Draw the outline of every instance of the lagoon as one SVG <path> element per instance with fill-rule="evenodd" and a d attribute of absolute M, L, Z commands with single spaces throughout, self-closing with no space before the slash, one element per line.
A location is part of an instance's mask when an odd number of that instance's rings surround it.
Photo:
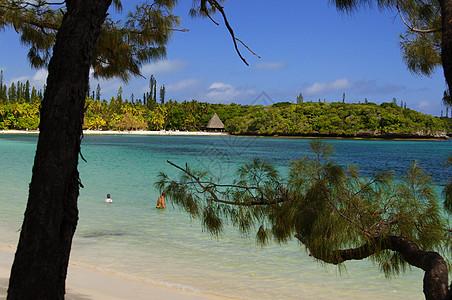
<path fill-rule="evenodd" d="M 153 185 L 160 170 L 173 175 L 177 173 L 165 160 L 182 165 L 186 163 L 212 172 L 226 181 L 230 181 L 237 166 L 255 157 L 260 157 L 274 163 L 282 173 L 286 172 L 290 160 L 309 153 L 309 139 L 289 138 L 268 138 L 225 136 L 171 136 L 97 135 L 83 137 L 82 153 L 87 162 L 80 160 L 80 176 L 84 186 L 79 197 L 80 218 L 71 253 L 71 263 L 88 269 L 111 274 L 134 281 L 147 282 L 173 288 L 241 299 L 325 299 L 333 297 L 340 299 L 422 299 L 422 272 L 415 269 L 399 277 L 388 280 L 368 261 L 347 263 L 341 273 L 334 266 L 324 266 L 308 256 L 303 247 L 294 241 L 282 246 L 275 244 L 262 248 L 256 245 L 253 237 L 242 237 L 230 228 L 218 240 L 203 232 L 200 222 L 191 220 L 187 214 L 168 203 L 166 211 L 155 209 L 158 192 Z M 415 159 L 431 174 L 440 192 L 452 172 L 443 164 L 452 149 L 452 141 L 368 140 L 328 139 L 336 151 L 335 159 L 340 165 L 356 164 L 366 176 L 382 170 L 394 169 L 400 176 Z M 15 245 L 25 208 L 37 135 L 0 135 L 0 186 L 2 190 L 0 197 L 0 245 Z M 114 203 L 108 206 L 104 200 L 107 193 L 111 194 Z"/>

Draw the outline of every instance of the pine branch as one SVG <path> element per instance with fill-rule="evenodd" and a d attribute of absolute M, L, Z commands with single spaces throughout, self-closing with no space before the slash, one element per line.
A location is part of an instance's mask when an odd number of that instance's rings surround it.
<path fill-rule="evenodd" d="M 248 66 L 249 66 L 248 62 L 245 60 L 240 51 L 238 48 L 237 41 L 238 41 L 248 49 L 251 53 L 260 58 L 256 53 L 251 50 L 250 49 L 250 48 L 239 39 L 235 37 L 235 33 L 230 25 L 223 7 L 215 0 L 202 0 L 201 2 L 201 6 L 200 10 L 208 17 L 217 25 L 220 25 L 215 21 L 213 20 L 208 11 L 206 3 L 208 2 L 211 6 L 217 9 L 221 14 L 223 18 L 224 23 L 230 34 L 233 40 L 234 46 L 237 53 L 243 62 Z"/>
<path fill-rule="evenodd" d="M 409 30 L 416 33 L 425 34 L 430 33 L 441 32 L 442 30 L 442 28 L 423 29 L 419 29 L 412 26 L 407 22 L 406 21 L 403 16 L 399 7 L 399 3 L 397 1 L 396 7 L 401 20 L 407 26 Z"/>
<path fill-rule="evenodd" d="M 368 242 L 359 247 L 341 250 L 339 249 L 333 251 L 326 256 L 323 250 L 318 252 L 313 249 L 300 234 L 295 234 L 295 236 L 299 241 L 305 245 L 310 252 L 310 255 L 319 260 L 336 265 L 351 260 L 362 260 L 380 252 L 386 250 L 398 251 L 410 265 L 417 267 L 427 272 L 433 268 L 430 259 L 438 260 L 440 261 L 444 259 L 436 252 L 421 250 L 417 244 L 404 237 L 398 236 L 389 236 L 385 237 L 381 236 L 376 236 Z"/>
<path fill-rule="evenodd" d="M 263 197 L 254 197 L 250 191 L 252 189 L 258 189 L 254 187 L 249 187 L 237 185 L 223 185 L 217 184 L 210 182 L 205 182 L 200 180 L 200 178 L 189 171 L 187 165 L 185 169 L 167 160 L 169 164 L 175 167 L 183 172 L 195 181 L 195 183 L 204 191 L 201 193 L 208 193 L 212 198 L 214 202 L 230 205 L 239 206 L 245 206 L 250 207 L 254 206 L 271 205 L 282 203 L 288 200 L 287 197 L 282 196 L 276 198 L 269 201 Z M 224 200 L 220 199 L 214 191 L 218 187 L 231 187 L 243 189 L 251 193 L 253 201 L 245 202 L 240 202 Z"/>
<path fill-rule="evenodd" d="M 359 247 L 342 250 L 336 250 L 326 256 L 324 251 L 317 252 L 311 247 L 301 235 L 295 234 L 294 236 L 302 243 L 305 245 L 310 252 L 310 256 L 311 256 L 326 263 L 330 263 L 336 265 L 344 262 L 350 260 L 361 260 L 369 257 L 374 254 L 376 254 L 378 250 L 385 250 L 383 249 L 378 249 L 375 242 L 369 242 Z"/>

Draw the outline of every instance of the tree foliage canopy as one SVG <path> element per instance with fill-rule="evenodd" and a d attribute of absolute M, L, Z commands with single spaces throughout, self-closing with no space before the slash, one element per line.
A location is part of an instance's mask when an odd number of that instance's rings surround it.
<path fill-rule="evenodd" d="M 111 78 L 116 76 L 127 82 L 133 76 L 141 76 L 140 68 L 143 64 L 166 57 L 166 45 L 175 30 L 179 30 L 180 18 L 172 14 L 172 10 L 176 4 L 176 0 L 156 0 L 151 2 L 145 1 L 137 5 L 134 11 L 129 13 L 122 21 L 116 21 L 111 16 L 107 16 L 97 43 L 93 57 L 92 66 L 94 77 Z M 0 1 L 0 29 L 10 26 L 21 35 L 20 39 L 25 46 L 29 47 L 28 58 L 32 66 L 36 68 L 46 67 L 51 56 L 56 34 L 60 26 L 65 9 L 64 2 L 45 1 L 41 0 L 34 2 L 11 0 Z M 122 12 L 122 5 L 120 0 L 114 0 L 114 6 L 118 12 Z"/>
<path fill-rule="evenodd" d="M 404 61 L 411 72 L 418 75 L 431 75 L 436 67 L 441 66 L 441 59 L 442 25 L 439 1 L 435 0 L 410 0 L 406 1 L 392 0 L 330 0 L 330 3 L 334 4 L 338 10 L 347 13 L 352 13 L 358 9 L 368 7 L 375 5 L 381 10 L 390 10 L 396 12 L 406 26 L 406 30 L 400 36 L 400 44 Z"/>
<path fill-rule="evenodd" d="M 284 179 L 271 164 L 257 159 L 237 169 L 236 179 L 231 184 L 223 184 L 211 174 L 170 163 L 181 171 L 178 179 L 170 179 L 165 173 L 160 173 L 156 186 L 167 193 L 170 200 L 177 206 L 186 210 L 192 217 L 201 219 L 204 229 L 214 235 L 220 235 L 226 223 L 230 223 L 245 235 L 256 229 L 257 243 L 265 245 L 271 238 L 282 244 L 294 238 L 303 244 L 312 256 L 322 262 L 339 265 L 348 260 L 371 258 L 387 276 L 403 272 L 409 264 L 423 269 L 428 275 L 431 270 L 419 259 L 431 251 L 442 252 L 450 243 L 448 225 L 434 189 L 434 185 L 428 174 L 414 161 L 403 178 L 395 178 L 393 171 L 382 171 L 369 178 L 362 176 L 356 166 L 341 167 L 330 158 L 334 150 L 323 141 L 315 140 L 311 142 L 312 154 L 292 162 L 288 176 Z M 416 252 L 420 257 L 411 259 Z M 443 260 L 440 265 L 446 266 Z"/>

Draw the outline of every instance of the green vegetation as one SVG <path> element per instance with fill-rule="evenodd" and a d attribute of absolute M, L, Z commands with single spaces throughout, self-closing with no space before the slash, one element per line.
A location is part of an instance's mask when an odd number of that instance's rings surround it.
<path fill-rule="evenodd" d="M 283 135 L 332 136 L 344 136 L 348 137 L 359 136 L 432 136 L 450 132 L 451 124 L 449 118 L 439 118 L 423 114 L 413 110 L 404 108 L 392 102 L 378 105 L 373 103 L 345 103 L 341 102 L 325 103 L 304 102 L 299 104 L 279 103 L 266 107 L 253 107 L 248 109 L 245 114 L 226 120 L 227 130 L 234 134 Z M 221 119 L 221 113 L 217 112 Z"/>
<path fill-rule="evenodd" d="M 156 80 L 152 75 L 150 82 L 150 92 L 143 95 L 144 99 L 123 100 L 122 89 L 118 91 L 117 96 L 107 100 L 100 100 L 100 87 L 90 93 L 93 97 L 87 97 L 84 129 L 97 130 L 184 130 L 193 131 L 204 130 L 207 123 L 215 112 L 225 124 L 225 130 L 232 134 L 246 135 L 331 136 L 353 137 L 358 136 L 413 137 L 418 136 L 445 137 L 446 133 L 452 132 L 452 121 L 447 117 L 434 117 L 406 108 L 406 104 L 397 105 L 396 101 L 379 105 L 365 101 L 365 103 L 353 103 L 335 102 L 331 103 L 298 101 L 298 103 L 281 102 L 265 107 L 257 105 L 221 104 L 202 103 L 195 100 L 179 102 L 171 100 L 165 102 L 162 85 L 160 96 L 161 103 L 157 103 Z M 39 127 L 39 109 L 43 92 L 30 87 L 29 83 L 16 82 L 7 88 L 5 84 L 0 90 L 0 129 L 34 130 Z"/>
<path fill-rule="evenodd" d="M 169 163 L 180 170 L 180 175 L 173 179 L 161 172 L 156 187 L 167 193 L 169 200 L 189 213 L 191 217 L 200 219 L 205 230 L 216 236 L 222 234 L 225 224 L 229 223 L 246 235 L 255 230 L 257 242 L 264 246 L 271 238 L 282 244 L 292 239 L 296 239 L 303 244 L 312 257 L 324 263 L 339 265 L 349 260 L 371 259 L 387 276 L 404 272 L 409 265 L 424 270 L 424 293 L 427 299 L 444 299 L 448 292 L 448 268 L 444 257 L 449 257 L 450 235 L 448 220 L 440 205 L 431 179 L 415 161 L 402 178 L 396 178 L 393 171 L 379 173 L 370 178 L 363 177 L 356 166 L 344 168 L 331 161 L 332 147 L 321 141 L 315 140 L 311 143 L 312 154 L 292 162 L 288 176 L 283 178 L 271 164 L 257 159 L 238 168 L 236 178 L 232 183 L 223 184 L 213 174 L 199 170 L 193 170 L 187 165 L 182 167 Z M 447 212 L 451 212 L 451 182 L 445 191 Z"/>
<path fill-rule="evenodd" d="M 39 110 L 42 98 L 42 90 L 36 90 L 33 86 L 31 89 L 29 81 L 13 83 L 8 87 L 3 84 L 3 73 L 1 70 L 0 75 L 0 130 L 9 129 L 28 129 L 33 130 L 38 128 L 39 122 Z"/>

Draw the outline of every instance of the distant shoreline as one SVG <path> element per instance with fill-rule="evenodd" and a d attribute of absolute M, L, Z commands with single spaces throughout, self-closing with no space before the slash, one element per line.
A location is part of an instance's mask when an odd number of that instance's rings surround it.
<path fill-rule="evenodd" d="M 83 135 L 172 135 L 195 136 L 224 136 L 229 134 L 225 132 L 213 132 L 195 131 L 197 132 L 183 131 L 164 130 L 156 131 L 151 131 L 135 130 L 121 131 L 107 130 L 109 131 L 95 130 L 83 130 Z M 39 130 L 0 130 L 0 134 L 39 134 Z"/>
<path fill-rule="evenodd" d="M 451 138 L 447 134 L 439 135 L 429 135 L 407 134 L 378 134 L 374 135 L 370 134 L 362 134 L 354 136 L 318 134 L 296 135 L 274 134 L 276 135 L 242 134 L 231 134 L 227 132 L 190 131 L 168 130 L 153 131 L 137 130 L 115 131 L 117 130 L 83 130 L 83 135 L 156 135 L 161 136 L 165 135 L 182 136 L 230 136 L 253 137 L 260 137 L 293 138 L 307 138 L 346 139 L 366 139 L 389 140 L 446 140 Z M 0 130 L 0 134 L 39 134 L 39 130 Z"/>

